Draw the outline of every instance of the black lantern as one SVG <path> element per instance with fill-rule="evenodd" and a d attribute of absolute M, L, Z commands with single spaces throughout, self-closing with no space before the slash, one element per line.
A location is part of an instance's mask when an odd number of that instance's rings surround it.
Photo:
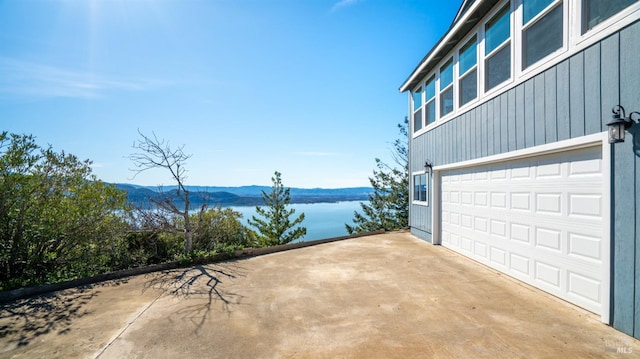
<path fill-rule="evenodd" d="M 426 174 L 430 174 L 430 173 L 432 169 L 432 164 L 427 160 L 424 165 L 425 172 Z"/>
<path fill-rule="evenodd" d="M 612 144 L 622 142 L 624 142 L 625 138 L 625 130 L 633 125 L 634 121 L 631 117 L 635 113 L 640 115 L 640 113 L 636 112 L 632 112 L 629 117 L 626 117 L 625 111 L 621 104 L 613 107 L 612 111 L 613 113 L 612 120 L 606 124 L 609 128 L 609 143 Z"/>

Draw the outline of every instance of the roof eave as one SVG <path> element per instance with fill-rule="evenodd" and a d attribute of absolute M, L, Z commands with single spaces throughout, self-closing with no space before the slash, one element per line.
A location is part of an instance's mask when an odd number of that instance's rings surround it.
<path fill-rule="evenodd" d="M 467 35 L 479 22 L 486 13 L 497 3 L 502 0 L 479 0 L 469 4 L 469 1 L 464 1 L 455 18 L 453 23 L 447 31 L 421 61 L 411 74 L 399 89 L 401 93 L 411 89 L 417 85 L 423 77 L 427 75 L 440 60 L 457 45 L 459 41 Z"/>

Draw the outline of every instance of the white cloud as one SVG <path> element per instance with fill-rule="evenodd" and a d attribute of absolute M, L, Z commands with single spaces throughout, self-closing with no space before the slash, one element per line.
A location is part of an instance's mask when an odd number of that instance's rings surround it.
<path fill-rule="evenodd" d="M 39 97 L 48 98 L 55 97 L 78 98 L 100 98 L 105 96 L 106 92 L 115 90 L 124 91 L 141 91 L 161 86 L 161 82 L 141 79 L 129 79 L 125 80 L 107 77 L 101 74 L 73 70 L 37 63 L 4 57 L 0 57 L 0 68 L 4 74 L 0 78 L 0 95 L 22 97 Z"/>
<path fill-rule="evenodd" d="M 350 6 L 354 5 L 357 3 L 363 1 L 361 0 L 341 0 L 337 2 L 331 7 L 330 13 L 331 12 L 338 11 L 339 9 Z"/>

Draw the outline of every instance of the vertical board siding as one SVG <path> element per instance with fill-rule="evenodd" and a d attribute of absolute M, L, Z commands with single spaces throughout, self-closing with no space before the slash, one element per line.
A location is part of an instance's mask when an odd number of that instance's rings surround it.
<path fill-rule="evenodd" d="M 545 74 L 543 73 L 536 76 L 534 80 L 534 106 L 532 109 L 534 113 L 534 129 L 535 145 L 541 145 L 546 143 L 545 118 Z"/>
<path fill-rule="evenodd" d="M 551 143 L 558 140 L 557 129 L 557 93 L 556 68 L 554 67 L 544 72 L 545 80 L 544 82 L 545 86 L 544 96 L 545 106 L 544 121 L 545 119 L 545 143 Z"/>
<path fill-rule="evenodd" d="M 487 154 L 490 156 L 500 152 L 500 129 L 495 126 L 501 122 L 495 118 L 493 108 L 493 104 L 494 100 L 490 100 L 487 104 L 487 116 L 489 136 L 487 140 L 489 148 Z"/>
<path fill-rule="evenodd" d="M 618 104 L 623 105 L 628 113 L 640 110 L 640 23 L 636 22 L 528 80 L 410 141 L 411 171 L 420 171 L 427 158 L 436 166 L 465 161 L 606 131 L 612 107 Z M 612 248 L 611 321 L 615 328 L 640 339 L 640 248 L 636 247 L 640 237 L 640 123 L 632 127 L 625 143 L 612 146 L 612 212 L 611 233 Z M 429 206 L 410 205 L 410 225 L 420 237 L 430 240 L 432 230 L 433 182 L 429 180 Z"/>
<path fill-rule="evenodd" d="M 614 190 L 613 213 L 614 219 L 613 224 L 613 275 L 614 279 L 612 284 L 613 300 L 613 327 L 632 336 L 634 331 L 634 284 L 635 262 L 635 243 L 625 239 L 634 238 L 633 214 L 634 208 L 633 201 L 618 200 L 625 196 L 630 196 L 634 193 L 635 185 L 627 175 L 629 171 L 634 165 L 633 156 L 628 154 L 632 151 L 632 145 L 629 140 L 614 146 L 614 161 L 612 165 L 614 174 L 613 183 Z"/>
<path fill-rule="evenodd" d="M 516 122 L 515 126 L 516 132 L 516 149 L 521 149 L 525 148 L 526 129 L 525 120 L 525 107 L 524 105 L 525 101 L 524 90 L 525 84 L 521 84 L 516 87 L 515 92 L 515 118 Z"/>
<path fill-rule="evenodd" d="M 557 84 L 556 90 L 557 120 L 557 131 L 558 141 L 566 140 L 570 138 L 570 115 L 569 104 L 570 96 L 569 91 L 570 87 L 569 80 L 569 60 L 566 60 L 556 66 L 557 74 L 556 78 Z"/>
<path fill-rule="evenodd" d="M 501 135 L 501 153 L 508 152 L 509 148 L 510 134 L 509 129 L 510 123 L 509 125 L 508 110 L 508 94 L 504 93 L 499 96 L 500 102 L 500 113 Z"/>
<path fill-rule="evenodd" d="M 635 169 L 635 174 L 634 179 L 635 185 L 634 194 L 632 198 L 635 199 L 635 228 L 633 240 L 634 246 L 638 246 L 638 240 L 640 237 L 640 201 L 638 198 L 640 195 L 640 151 L 637 150 L 640 149 L 640 129 L 637 124 L 633 130 L 635 158 L 634 157 Z M 634 329 L 633 336 L 640 339 L 640 250 L 635 247 L 635 281 L 634 285 L 635 291 L 634 306 Z"/>
<path fill-rule="evenodd" d="M 584 63 L 584 105 L 585 127 L 585 135 L 601 132 L 602 128 L 602 120 L 600 107 L 601 89 L 601 72 L 600 70 L 601 56 L 600 44 L 597 44 L 585 50 Z"/>
<path fill-rule="evenodd" d="M 475 158 L 475 154 L 477 153 L 476 149 L 476 145 L 477 137 L 478 132 L 476 128 L 475 117 L 475 111 L 471 110 L 473 111 L 469 111 L 469 116 L 468 120 L 469 126 L 470 139 L 469 144 L 470 148 L 469 155 L 469 159 Z"/>
<path fill-rule="evenodd" d="M 600 72 L 601 70 L 601 120 L 604 128 L 607 120 L 611 118 L 611 108 L 620 103 L 619 90 L 620 92 L 619 59 L 620 46 L 619 43 L 619 34 L 617 33 L 601 41 L 601 54 L 602 58 Z"/>
<path fill-rule="evenodd" d="M 482 143 L 482 156 L 485 157 L 489 155 L 489 147 L 494 145 L 489 138 L 489 133 L 490 135 L 492 129 L 489 125 L 489 119 L 488 115 L 489 107 L 489 103 L 485 102 L 482 106 L 480 117 L 482 121 L 482 139 L 484 140 Z"/>
<path fill-rule="evenodd" d="M 570 121 L 570 132 L 571 138 L 582 136 L 585 134 L 584 127 L 584 60 L 584 52 L 580 52 L 569 59 L 569 85 Z"/>
<path fill-rule="evenodd" d="M 640 287 L 636 287 L 636 280 L 639 267 L 636 244 L 639 227 L 636 202 L 639 195 L 636 191 L 638 187 L 637 169 L 640 153 L 640 147 L 633 148 L 640 143 L 640 138 L 629 136 L 628 140 L 621 144 L 616 144 L 615 168 L 617 172 L 614 178 L 615 203 L 614 210 L 615 219 L 614 240 L 615 271 L 614 284 L 618 294 L 614 298 L 614 324 L 620 325 L 620 330 L 636 337 L 640 337 L 640 300 L 639 295 Z M 640 51 L 640 23 L 636 24 L 620 31 L 620 58 L 619 62 L 620 70 L 620 102 L 627 111 L 627 115 L 632 111 L 640 111 L 640 92 L 638 88 L 640 81 L 640 66 L 638 66 L 638 55 Z M 636 124 L 633 132 L 637 134 L 638 125 Z"/>
<path fill-rule="evenodd" d="M 524 102 L 523 106 L 524 116 L 524 121 L 525 129 L 524 134 L 525 138 L 524 147 L 525 148 L 531 147 L 535 145 L 535 110 L 534 112 L 536 100 L 534 96 L 534 81 L 535 80 L 531 79 L 524 83 Z"/>
<path fill-rule="evenodd" d="M 516 150 L 516 111 L 515 107 L 516 99 L 516 94 L 514 90 L 512 90 L 507 93 L 508 96 L 507 107 L 508 135 L 508 152 Z"/>

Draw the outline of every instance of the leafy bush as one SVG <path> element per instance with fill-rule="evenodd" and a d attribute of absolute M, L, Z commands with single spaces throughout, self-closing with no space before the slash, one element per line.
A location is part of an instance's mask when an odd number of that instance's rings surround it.
<path fill-rule="evenodd" d="M 242 214 L 229 208 L 224 208 L 216 207 L 200 213 L 192 215 L 192 223 L 197 223 L 197 228 L 194 233 L 194 249 L 203 251 L 226 252 L 233 251 L 237 249 L 254 246 L 256 242 L 256 234 L 241 223 Z"/>
<path fill-rule="evenodd" d="M 109 259 L 118 241 L 128 227 L 126 220 L 128 209 L 125 193 L 96 179 L 91 173 L 91 161 L 81 161 L 74 155 L 54 152 L 51 148 L 39 148 L 32 136 L 9 134 L 3 131 L 0 135 L 0 290 L 42 283 L 73 279 L 105 271 L 109 266 Z"/>

